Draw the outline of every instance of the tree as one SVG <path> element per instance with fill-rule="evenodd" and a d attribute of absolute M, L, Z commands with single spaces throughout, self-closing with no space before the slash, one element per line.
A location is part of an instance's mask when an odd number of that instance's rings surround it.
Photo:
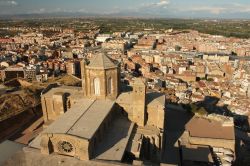
<path fill-rule="evenodd" d="M 175 51 L 180 51 L 182 47 L 178 45 L 175 46 Z"/>
<path fill-rule="evenodd" d="M 208 77 L 207 81 L 211 82 L 215 80 L 213 78 L 209 78 Z"/>

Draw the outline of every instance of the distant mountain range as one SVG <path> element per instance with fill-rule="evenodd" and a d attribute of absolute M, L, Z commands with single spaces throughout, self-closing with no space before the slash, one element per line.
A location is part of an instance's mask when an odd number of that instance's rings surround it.
<path fill-rule="evenodd" d="M 149 18 L 163 18 L 168 19 L 172 18 L 181 19 L 227 19 L 227 17 L 216 18 L 212 17 L 198 17 L 200 16 L 194 17 L 186 17 L 176 16 L 169 14 L 166 17 L 166 14 L 154 14 L 154 15 L 147 13 L 136 12 L 132 12 L 120 11 L 121 12 L 106 13 L 102 14 L 98 13 L 78 12 L 63 12 L 43 13 L 38 13 L 22 14 L 4 15 L 0 15 L 0 19 L 2 20 L 7 19 L 38 19 L 67 18 Z M 233 20 L 237 19 L 237 17 L 238 16 L 232 18 Z M 243 19 L 242 17 L 238 17 L 241 21 Z M 243 20 L 249 20 L 249 18 L 247 18 Z"/>
<path fill-rule="evenodd" d="M 58 12 L 56 13 L 40 13 L 24 14 L 6 15 L 0 15 L 0 19 L 26 19 L 51 18 L 75 18 L 75 17 L 79 18 L 84 17 L 82 18 L 95 17 L 93 18 L 100 17 L 108 17 L 106 18 L 122 17 L 127 18 L 125 17 L 142 18 L 155 18 L 157 17 L 148 14 L 142 14 L 134 12 L 126 13 L 128 12 L 111 13 L 101 14 L 93 13 L 75 12 Z M 159 17 L 157 15 L 158 19 Z"/>

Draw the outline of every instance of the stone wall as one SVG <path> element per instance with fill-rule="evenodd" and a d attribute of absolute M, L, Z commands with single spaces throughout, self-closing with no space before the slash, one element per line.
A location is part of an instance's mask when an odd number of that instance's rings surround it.
<path fill-rule="evenodd" d="M 235 152 L 235 140 L 218 139 L 208 138 L 191 137 L 189 137 L 189 141 L 191 144 L 202 145 L 207 145 L 213 147 L 219 147 L 223 148 L 230 149 Z"/>
<path fill-rule="evenodd" d="M 65 94 L 61 93 L 59 94 L 55 94 L 52 96 L 47 97 L 43 96 L 41 97 L 41 101 L 44 118 L 44 122 L 46 123 L 48 121 L 53 121 L 55 120 L 61 115 L 65 112 L 66 97 Z"/>
<path fill-rule="evenodd" d="M 150 125 L 155 126 L 160 129 L 164 129 L 165 112 L 165 109 L 160 107 L 160 106 L 156 107 L 147 107 L 147 112 L 148 116 L 147 125 Z"/>
<path fill-rule="evenodd" d="M 146 88 L 145 84 L 143 82 L 139 82 L 143 80 L 139 80 L 137 84 L 136 82 L 133 86 L 133 91 L 132 95 L 133 99 L 133 122 L 140 126 L 144 126 L 146 121 L 146 110 L 145 108 Z"/>
<path fill-rule="evenodd" d="M 44 154 L 50 154 L 54 152 L 60 154 L 74 157 L 78 158 L 82 160 L 89 160 L 91 157 L 91 150 L 89 141 L 85 139 L 79 138 L 73 136 L 62 134 L 44 134 L 42 135 L 41 144 L 41 153 Z"/>

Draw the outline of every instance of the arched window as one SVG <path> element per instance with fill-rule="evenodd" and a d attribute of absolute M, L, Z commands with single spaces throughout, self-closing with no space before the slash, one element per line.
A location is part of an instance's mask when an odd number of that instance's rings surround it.
<path fill-rule="evenodd" d="M 99 78 L 95 78 L 94 81 L 94 94 L 98 96 L 100 95 L 100 82 Z"/>
<path fill-rule="evenodd" d="M 113 80 L 110 76 L 110 78 L 108 78 L 107 86 L 107 90 L 108 94 L 112 94 L 113 92 Z"/>

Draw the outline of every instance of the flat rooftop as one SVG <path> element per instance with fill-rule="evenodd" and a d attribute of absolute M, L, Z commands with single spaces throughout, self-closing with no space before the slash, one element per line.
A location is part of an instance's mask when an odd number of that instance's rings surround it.
<path fill-rule="evenodd" d="M 50 89 L 47 93 L 43 94 L 44 97 L 51 97 L 56 93 L 60 93 L 58 92 L 63 93 L 68 93 L 72 95 L 72 94 L 76 94 L 81 93 L 82 89 L 81 87 L 65 86 L 60 86 L 62 87 L 58 87 Z"/>
<path fill-rule="evenodd" d="M 8 166 L 15 166 L 20 165 L 31 166 L 35 165 L 36 166 L 63 166 L 61 165 L 67 166 L 65 165 L 78 166 L 82 165 L 85 166 L 125 166 L 125 164 L 114 162 L 115 163 L 109 162 L 98 161 L 92 160 L 84 161 L 73 157 L 61 155 L 54 154 L 48 155 L 41 154 L 39 150 L 31 148 L 26 148 L 22 151 L 17 153 L 7 160 L 3 165 Z"/>
<path fill-rule="evenodd" d="M 165 107 L 165 95 L 161 93 L 153 92 L 148 92 L 150 93 L 146 93 L 146 106 L 149 107 L 159 107 L 157 106 Z M 124 92 L 119 95 L 116 101 L 117 103 L 122 104 L 131 104 L 133 102 L 133 98 L 132 94 L 133 95 L 132 91 L 128 92 Z"/>
<path fill-rule="evenodd" d="M 234 140 L 235 138 L 234 126 L 223 126 L 223 123 L 219 121 L 207 119 L 206 118 L 194 117 L 187 123 L 187 124 L 185 127 L 188 132 L 189 130 L 190 136 L 204 138 L 221 139 L 230 140 Z"/>
<path fill-rule="evenodd" d="M 117 99 L 116 102 L 120 104 L 128 104 L 132 103 L 133 99 L 132 101 L 132 93 L 130 92 L 124 92 L 120 94 Z"/>
<path fill-rule="evenodd" d="M 25 145 L 14 142 L 7 140 L 3 142 L 0 145 L 0 165 L 4 165 L 4 162 L 12 156 L 17 152 L 22 150 L 23 147 L 25 147 Z"/>
<path fill-rule="evenodd" d="M 123 115 L 119 115 L 119 116 L 115 118 L 111 125 L 110 129 L 106 132 L 103 139 L 98 145 L 95 154 L 95 158 L 99 160 L 114 161 L 120 161 L 122 160 L 132 132 L 134 127 L 134 123 L 130 122 L 127 118 L 122 116 Z"/>
<path fill-rule="evenodd" d="M 165 101 L 166 99 L 165 94 L 161 93 L 153 92 L 149 92 L 151 93 L 147 93 L 146 96 L 146 102 L 147 106 L 156 106 L 156 107 L 158 106 L 165 107 Z"/>

